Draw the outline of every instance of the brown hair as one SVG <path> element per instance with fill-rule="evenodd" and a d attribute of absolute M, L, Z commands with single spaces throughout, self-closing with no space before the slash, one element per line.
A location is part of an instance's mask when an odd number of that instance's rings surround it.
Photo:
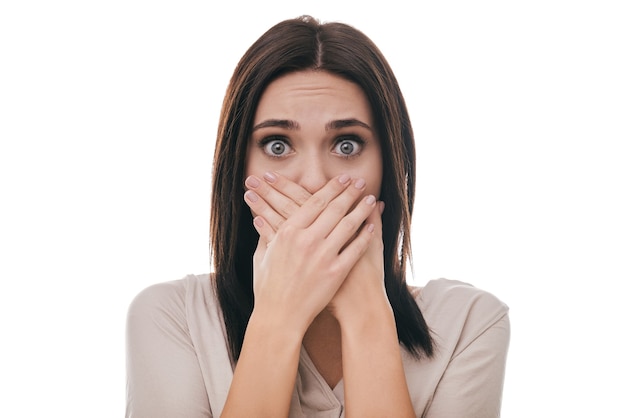
<path fill-rule="evenodd" d="M 366 94 L 372 109 L 381 144 L 383 163 L 382 189 L 380 199 L 386 203 L 382 219 L 383 227 L 385 286 L 394 313 L 400 342 L 415 356 L 433 355 L 433 340 L 421 313 L 406 285 L 406 263 L 410 256 L 410 222 L 413 209 L 415 180 L 415 148 L 413 134 L 405 102 L 393 72 L 382 54 L 371 40 L 355 28 L 341 23 L 321 23 L 307 15 L 278 23 L 261 36 L 246 52 L 236 67 L 225 96 L 219 124 L 214 161 L 211 219 L 211 239 L 216 289 L 227 331 L 230 353 L 234 362 L 238 359 L 248 321 L 253 308 L 252 259 L 259 236 L 253 227 L 250 210 L 243 202 L 246 152 L 256 108 L 261 96 L 268 84 L 281 75 L 291 72 L 311 69 L 327 71 L 358 84 Z"/>

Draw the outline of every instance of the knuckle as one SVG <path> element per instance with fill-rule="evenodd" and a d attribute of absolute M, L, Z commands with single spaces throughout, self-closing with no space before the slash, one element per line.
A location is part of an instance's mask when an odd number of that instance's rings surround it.
<path fill-rule="evenodd" d="M 345 216 L 346 214 L 346 210 L 345 205 L 343 205 L 341 201 L 332 201 L 328 206 L 326 210 L 338 216 Z"/>
<path fill-rule="evenodd" d="M 312 235 L 311 234 L 303 233 L 304 234 L 300 234 L 297 241 L 297 245 L 298 249 L 304 252 L 309 252 L 314 246 L 315 241 Z"/>
<path fill-rule="evenodd" d="M 294 199 L 297 204 L 301 205 L 305 203 L 311 196 L 309 193 L 302 190 L 303 191 L 298 192 Z"/>
<path fill-rule="evenodd" d="M 352 231 L 356 230 L 358 226 L 356 222 L 352 219 L 348 217 L 345 217 L 340 223 L 341 227 L 348 231 Z"/>
<path fill-rule="evenodd" d="M 296 203 L 290 200 L 284 204 L 282 208 L 282 213 L 288 216 L 292 215 L 299 207 Z"/>
<path fill-rule="evenodd" d="M 339 263 L 333 263 L 328 266 L 327 271 L 328 277 L 333 278 L 335 278 L 340 277 L 343 273 L 343 266 Z"/>
<path fill-rule="evenodd" d="M 326 205 L 326 199 L 325 199 L 321 196 L 318 194 L 316 194 L 311 197 L 310 201 L 312 206 L 319 208 L 324 208 Z"/>
<path fill-rule="evenodd" d="M 358 234 L 353 242 L 354 247 L 357 252 L 357 253 L 361 254 L 366 251 L 367 248 L 369 247 L 371 238 L 371 234 L 367 233 L 362 230 L 361 230 L 359 234 Z"/>
<path fill-rule="evenodd" d="M 286 239 L 290 239 L 296 234 L 297 230 L 294 226 L 288 223 L 282 223 L 280 229 L 278 233 L 281 237 Z"/>

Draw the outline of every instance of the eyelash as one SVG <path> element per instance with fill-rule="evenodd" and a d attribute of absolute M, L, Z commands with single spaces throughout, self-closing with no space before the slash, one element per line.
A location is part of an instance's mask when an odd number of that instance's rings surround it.
<path fill-rule="evenodd" d="M 356 135 L 344 135 L 335 139 L 332 149 L 334 149 L 342 143 L 348 141 L 352 141 L 356 143 L 359 151 L 351 155 L 344 155 L 337 153 L 341 158 L 350 159 L 358 157 L 362 152 L 367 141 Z M 258 141 L 259 148 L 270 158 L 277 159 L 283 158 L 287 154 L 274 155 L 266 151 L 266 147 L 271 143 L 275 141 L 279 141 L 283 143 L 291 149 L 291 145 L 287 138 L 280 136 L 268 136 Z"/>
<path fill-rule="evenodd" d="M 276 159 L 284 158 L 285 155 L 274 155 L 267 152 L 266 149 L 267 145 L 274 141 L 280 141 L 284 143 L 287 147 L 291 148 L 291 144 L 289 142 L 285 137 L 277 136 L 270 136 L 262 139 L 257 143 L 259 147 L 267 156 L 271 158 Z"/>
<path fill-rule="evenodd" d="M 340 144 L 346 141 L 352 141 L 356 143 L 359 149 L 357 152 L 351 155 L 345 155 L 339 154 L 341 158 L 351 159 L 357 157 L 361 154 L 366 143 L 364 139 L 356 135 L 344 135 L 346 136 L 341 136 L 336 139 L 333 145 L 333 149 L 337 148 Z"/>

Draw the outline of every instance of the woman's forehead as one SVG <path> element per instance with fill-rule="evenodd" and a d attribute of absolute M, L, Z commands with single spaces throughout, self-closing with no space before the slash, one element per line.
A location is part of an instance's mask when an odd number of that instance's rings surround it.
<path fill-rule="evenodd" d="M 256 110 L 254 125 L 268 119 L 286 118 L 291 120 L 299 118 L 326 118 L 325 123 L 338 119 L 357 119 L 370 126 L 374 125 L 370 104 L 364 92 L 357 84 L 329 72 L 308 70 L 290 73 L 279 78 L 270 83 L 262 95 Z"/>

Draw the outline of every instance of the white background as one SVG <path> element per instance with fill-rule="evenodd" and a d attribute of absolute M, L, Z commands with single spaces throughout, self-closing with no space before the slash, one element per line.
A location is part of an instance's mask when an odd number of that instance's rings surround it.
<path fill-rule="evenodd" d="M 511 307 L 512 335 L 503 406 L 503 417 L 625 417 L 623 282 L 626 278 L 626 163 L 626 14 L 622 1 L 464 1 L 410 2 L 316 1 L 307 6 L 260 2 L 245 6 L 238 2 L 162 1 L 13 1 L 0 5 L 0 333 L 0 417 L 120 417 L 124 410 L 124 332 L 126 308 L 135 294 L 147 285 L 208 271 L 210 169 L 219 108 L 231 71 L 247 47 L 275 22 L 307 13 L 325 20 L 341 20 L 362 29 L 378 44 L 395 70 L 411 112 L 418 144 L 418 187 L 414 224 L 415 282 L 421 285 L 439 276 L 466 281 L 493 292 Z"/>

